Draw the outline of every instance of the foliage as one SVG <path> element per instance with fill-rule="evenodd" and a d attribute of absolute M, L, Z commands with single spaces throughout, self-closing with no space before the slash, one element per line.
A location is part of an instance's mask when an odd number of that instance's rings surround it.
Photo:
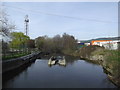
<path fill-rule="evenodd" d="M 74 52 L 77 48 L 77 40 L 74 40 L 76 39 L 72 36 L 65 33 L 62 35 L 62 37 L 59 35 L 57 35 L 52 38 L 46 37 L 48 36 L 39 37 L 35 39 L 36 45 L 36 47 L 40 50 L 45 52 L 60 53 L 70 54 Z"/>
<path fill-rule="evenodd" d="M 26 46 L 27 41 L 30 39 L 30 38 L 22 33 L 23 32 L 13 32 L 11 33 L 12 39 L 12 40 L 10 44 L 10 47 L 13 48 L 18 49 L 27 47 Z"/>
<path fill-rule="evenodd" d="M 107 55 L 107 60 L 112 61 L 119 61 L 120 63 L 120 51 L 118 50 L 108 50 L 106 51 Z"/>
<path fill-rule="evenodd" d="M 0 16 L 1 14 L 0 19 L 0 36 L 2 40 L 0 42 L 2 46 L 2 54 L 4 57 L 7 53 L 5 52 L 8 52 L 9 48 L 8 41 L 9 43 L 10 37 L 10 32 L 14 29 L 16 28 L 14 24 L 13 23 L 9 21 L 8 16 L 5 10 L 0 10 Z"/>
<path fill-rule="evenodd" d="M 119 71 L 120 65 L 120 51 L 118 50 L 108 50 L 104 53 L 106 53 L 106 61 L 105 59 L 106 64 L 106 68 L 108 68 L 108 69 L 111 73 L 117 85 L 120 85 L 120 84 L 117 83 L 120 83 L 120 69 Z"/>
<path fill-rule="evenodd" d="M 97 45 L 92 46 L 92 45 L 86 46 L 86 47 L 83 47 L 78 50 L 78 54 L 80 57 L 82 57 L 82 58 L 86 58 L 86 57 L 89 58 L 91 56 L 95 54 L 96 55 L 97 52 L 100 52 L 105 49 L 104 48 Z M 96 51 L 98 51 L 96 52 Z M 95 53 L 94 52 L 95 52 Z"/>
<path fill-rule="evenodd" d="M 40 37 L 36 38 L 35 43 L 36 41 L 36 46 L 39 50 L 43 51 L 44 46 L 45 42 L 45 37 L 43 36 L 44 37 Z"/>
<path fill-rule="evenodd" d="M 2 57 L 2 60 L 6 60 L 16 58 L 30 54 L 31 53 L 13 53 L 15 54 L 10 54 Z"/>
<path fill-rule="evenodd" d="M 2 51 L 5 51 L 9 49 L 8 47 L 8 43 L 3 41 L 2 39 Z"/>
<path fill-rule="evenodd" d="M 65 33 L 64 33 L 62 38 L 63 40 L 63 52 L 68 53 L 73 53 L 77 48 L 77 40 L 75 40 L 74 36 L 69 35 Z"/>
<path fill-rule="evenodd" d="M 92 51 L 92 55 L 103 55 L 104 57 L 104 59 L 102 63 L 103 66 L 107 71 L 108 72 L 112 75 L 112 81 L 113 79 L 115 83 L 116 81 L 117 86 L 119 82 L 120 84 L 120 70 L 119 72 L 120 64 L 120 51 L 118 50 L 108 50 L 104 49 L 102 50 L 97 50 L 93 52 Z"/>
<path fill-rule="evenodd" d="M 4 42 L 2 39 L 2 55 L 5 56 L 9 49 L 9 46 L 7 42 Z"/>
<path fill-rule="evenodd" d="M 35 48 L 35 40 L 28 40 L 27 43 L 27 47 L 30 48 Z"/>
<path fill-rule="evenodd" d="M 119 61 L 120 63 L 120 51 L 118 50 L 112 50 L 100 49 L 102 50 L 97 50 L 93 52 L 92 51 L 92 55 L 102 55 L 106 57 L 106 60 L 109 60 L 109 62 L 112 61 Z"/>

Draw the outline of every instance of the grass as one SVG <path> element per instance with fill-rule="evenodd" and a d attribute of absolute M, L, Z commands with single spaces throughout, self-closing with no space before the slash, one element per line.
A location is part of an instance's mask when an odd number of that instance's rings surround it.
<path fill-rule="evenodd" d="M 120 62 L 120 51 L 118 50 L 111 50 L 107 53 L 109 54 L 107 58 L 110 60 L 115 60 L 119 62 Z"/>
<path fill-rule="evenodd" d="M 96 51 L 91 54 L 94 55 L 103 55 L 105 57 L 106 67 L 107 68 L 109 68 L 112 73 L 113 76 L 115 77 L 119 77 L 120 75 L 120 71 L 117 69 L 120 68 L 120 50 L 102 50 L 100 51 Z"/>
<path fill-rule="evenodd" d="M 15 53 L 17 54 L 12 55 L 14 54 L 4 56 L 3 55 L 2 60 L 6 60 L 16 58 L 30 54 L 31 53 Z"/>
<path fill-rule="evenodd" d="M 106 59 L 110 61 L 119 61 L 120 63 L 120 50 L 100 50 L 92 52 L 92 55 L 101 55 L 105 56 Z"/>

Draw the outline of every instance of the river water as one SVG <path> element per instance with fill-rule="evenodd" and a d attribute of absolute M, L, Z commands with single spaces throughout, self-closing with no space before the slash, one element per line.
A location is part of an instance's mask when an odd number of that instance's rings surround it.
<path fill-rule="evenodd" d="M 61 66 L 57 65 L 57 64 L 50 67 L 49 65 L 48 67 L 48 58 L 38 59 L 36 59 L 36 61 L 22 69 L 19 69 L 16 71 L 10 73 L 12 74 L 4 76 L 3 83 L 3 88 L 114 88 L 116 87 L 113 83 L 109 81 L 106 74 L 105 74 L 103 69 L 102 66 L 89 62 L 75 58 L 70 57 L 66 59 L 67 63 L 67 65 L 65 66 Z"/>

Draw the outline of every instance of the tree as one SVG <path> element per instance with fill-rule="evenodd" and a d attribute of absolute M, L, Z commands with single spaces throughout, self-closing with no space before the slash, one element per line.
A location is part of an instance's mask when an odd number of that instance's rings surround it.
<path fill-rule="evenodd" d="M 8 53 L 9 48 L 8 43 L 3 41 L 2 39 L 2 53 L 5 58 L 7 51 Z"/>
<path fill-rule="evenodd" d="M 43 36 L 39 37 L 35 39 L 36 45 L 37 48 L 41 51 L 45 52 L 49 52 L 53 51 L 53 44 L 54 44 L 52 39 L 47 37 L 48 36 Z"/>
<path fill-rule="evenodd" d="M 65 33 L 64 33 L 62 37 L 62 38 L 63 52 L 66 53 L 70 53 L 74 52 L 77 48 L 77 40 L 75 40 L 74 36 L 69 35 Z"/>
<path fill-rule="evenodd" d="M 10 36 L 10 32 L 16 28 L 14 24 L 9 21 L 8 16 L 5 10 L 0 10 L 0 35 L 1 39 L 0 42 L 2 46 L 2 54 L 5 56 L 9 49 L 9 45 L 8 45 L 11 37 Z M 0 7 L 2 7 L 1 5 Z"/>
<path fill-rule="evenodd" d="M 27 48 L 27 41 L 30 40 L 29 36 L 24 35 L 22 32 L 13 32 L 11 33 L 12 41 L 10 43 L 10 47 L 16 49 L 23 49 Z"/>
<path fill-rule="evenodd" d="M 42 50 L 44 46 L 45 41 L 45 37 L 39 37 L 35 39 L 35 43 L 37 48 L 42 51 Z"/>
<path fill-rule="evenodd" d="M 58 53 L 64 53 L 69 54 L 74 52 L 77 48 L 77 40 L 75 40 L 74 36 L 69 35 L 65 33 L 64 33 L 62 37 L 59 36 L 61 35 L 57 35 L 52 38 L 50 38 L 46 36 L 39 37 L 35 39 L 36 45 L 37 48 L 41 51 L 45 52 Z"/>
<path fill-rule="evenodd" d="M 27 47 L 31 49 L 35 48 L 35 40 L 30 39 L 30 40 L 27 41 Z"/>
<path fill-rule="evenodd" d="M 57 35 L 53 37 L 54 48 L 54 52 L 59 53 L 61 53 L 62 47 L 63 49 L 62 42 L 62 37 L 61 39 L 60 35 Z"/>
<path fill-rule="evenodd" d="M 0 10 L 0 16 L 1 14 L 0 19 L 0 32 L 3 37 L 5 36 L 10 37 L 10 32 L 16 28 L 16 26 L 12 23 L 9 21 L 8 16 L 5 10 Z"/>

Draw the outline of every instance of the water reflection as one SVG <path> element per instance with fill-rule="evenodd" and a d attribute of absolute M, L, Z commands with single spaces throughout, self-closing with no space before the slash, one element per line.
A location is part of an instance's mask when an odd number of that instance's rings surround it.
<path fill-rule="evenodd" d="M 58 65 L 62 67 L 66 67 L 66 65 L 54 64 L 57 65 Z M 55 66 L 53 65 L 49 65 L 48 63 L 49 68 L 50 67 Z"/>
<path fill-rule="evenodd" d="M 107 76 L 103 71 L 102 67 L 96 64 L 90 63 L 83 60 L 81 60 L 75 57 L 66 56 L 66 66 L 61 66 L 57 64 L 52 66 L 48 66 L 48 60 L 50 57 L 49 55 L 46 59 L 46 57 L 43 59 L 38 59 L 32 64 L 21 70 L 14 71 L 12 75 L 8 76 L 8 75 L 3 77 L 7 78 L 6 77 L 10 79 L 6 80 L 5 79 L 2 81 L 6 81 L 3 86 L 5 88 L 110 88 L 117 87 L 111 83 L 107 78 Z"/>
<path fill-rule="evenodd" d="M 8 81 L 12 79 L 13 82 L 15 78 L 19 77 L 22 72 L 24 71 L 26 78 L 27 76 L 28 72 L 27 74 L 28 67 L 33 66 L 31 65 L 35 63 L 35 60 L 34 62 L 24 65 L 20 68 L 18 68 L 12 71 L 2 74 L 2 83 L 4 88 L 4 84 Z"/>

